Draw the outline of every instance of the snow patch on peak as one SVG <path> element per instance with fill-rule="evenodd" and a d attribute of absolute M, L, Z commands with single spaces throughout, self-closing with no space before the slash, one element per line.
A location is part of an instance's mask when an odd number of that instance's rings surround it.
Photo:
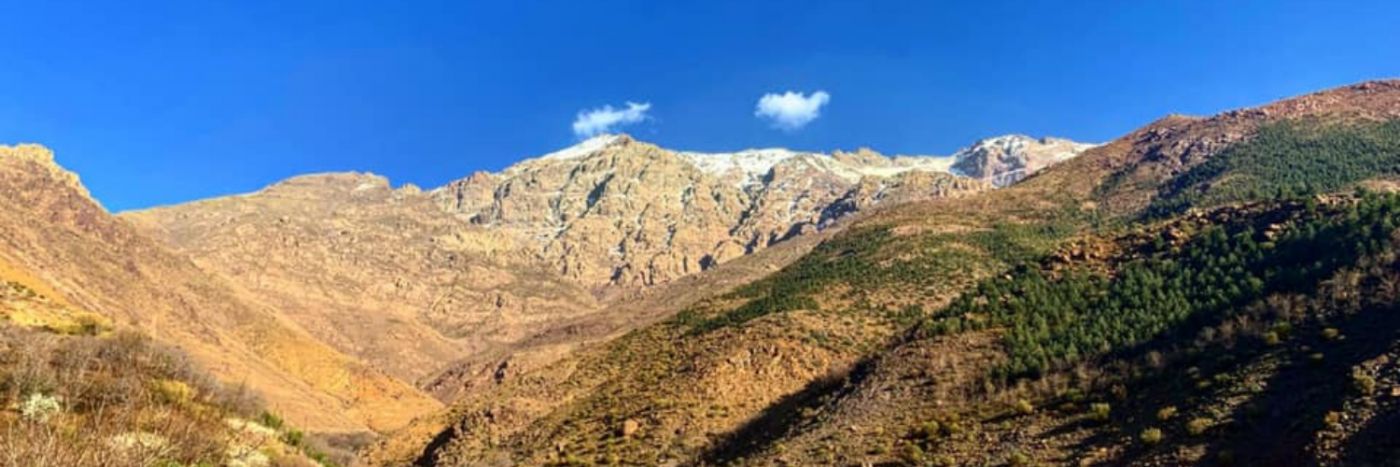
<path fill-rule="evenodd" d="M 948 172 L 953 159 L 945 157 L 917 156 L 900 156 L 889 158 L 880 155 L 873 160 L 857 160 L 849 157 L 839 158 L 831 154 L 824 153 L 795 151 L 781 148 L 752 149 L 731 153 L 715 153 L 681 152 L 677 154 L 701 171 L 720 177 L 736 177 L 735 184 L 741 188 L 757 184 L 778 165 L 790 160 L 801 163 L 815 170 L 832 174 L 854 183 L 865 177 L 889 177 L 913 170 L 937 172 Z"/>
<path fill-rule="evenodd" d="M 806 154 L 826 156 L 822 154 L 805 153 L 779 148 L 770 148 L 766 149 L 750 149 L 732 153 L 715 153 L 683 152 L 677 153 L 680 157 L 694 165 L 699 170 L 719 176 L 738 174 L 740 178 L 739 185 L 744 185 L 765 175 L 775 166 L 783 161 Z"/>
<path fill-rule="evenodd" d="M 783 148 L 748 149 L 734 152 L 713 153 L 689 151 L 670 152 L 698 170 L 744 189 L 765 183 L 765 178 L 778 166 L 834 175 L 854 184 L 867 177 L 878 178 L 894 177 L 910 171 L 938 172 L 990 181 L 999 186 L 1008 184 L 1044 167 L 1073 157 L 1095 145 L 1057 138 L 1035 138 L 1021 134 L 1009 134 L 980 140 L 948 156 L 885 156 L 868 150 L 828 153 L 794 150 Z M 573 146 L 518 163 L 506 169 L 503 174 L 511 174 L 561 162 L 569 164 L 630 143 L 633 139 L 623 134 L 603 134 L 586 139 Z"/>
<path fill-rule="evenodd" d="M 1073 157 L 1086 150 L 1097 146 L 1097 144 L 1081 143 L 1066 139 L 1053 137 L 1035 138 L 1020 134 L 1008 134 L 979 140 L 971 146 L 958 150 L 953 156 L 955 163 L 988 151 L 1005 154 L 1020 154 L 1033 147 L 1062 148 L 1062 150 L 1054 151 L 1050 153 L 1055 162 L 1062 161 Z"/>
<path fill-rule="evenodd" d="M 955 161 L 961 161 L 989 150 L 1005 153 L 1019 153 L 1032 143 L 1037 142 L 1035 138 L 1019 134 L 1009 134 L 979 140 L 970 146 L 959 149 L 952 155 Z"/>
<path fill-rule="evenodd" d="M 573 146 L 547 154 L 535 160 L 548 161 L 575 159 L 585 157 L 596 153 L 616 143 L 626 139 L 625 135 L 615 134 L 604 134 L 589 138 Z"/>
<path fill-rule="evenodd" d="M 1000 188 L 1020 180 L 1031 173 L 1074 157 L 1098 145 L 1077 142 L 1067 139 L 1050 137 L 1036 138 L 1019 134 L 1009 134 L 980 140 L 970 146 L 958 150 L 952 157 L 953 163 L 949 171 L 956 175 L 989 181 Z"/>

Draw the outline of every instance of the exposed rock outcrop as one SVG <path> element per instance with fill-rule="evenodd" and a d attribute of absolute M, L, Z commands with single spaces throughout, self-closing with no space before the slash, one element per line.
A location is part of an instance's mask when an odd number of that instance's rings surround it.
<path fill-rule="evenodd" d="M 997 187 L 1008 186 L 1050 165 L 1069 159 L 1096 145 L 1080 143 L 1065 139 L 1048 137 L 1037 139 L 1022 135 L 1006 135 L 982 140 L 969 147 L 960 150 L 952 156 L 955 160 L 951 167 L 952 172 L 972 178 L 988 182 Z"/>
<path fill-rule="evenodd" d="M 537 243 L 539 258 L 569 279 L 593 288 L 650 286 L 690 274 L 804 233 L 822 229 L 838 218 L 875 205 L 961 195 L 991 188 L 993 184 L 969 178 L 983 178 L 1004 184 L 1091 147 L 1061 139 L 1029 140 L 1019 135 L 988 140 L 953 157 L 888 157 L 867 149 L 827 154 L 777 149 L 761 149 L 715 154 L 671 151 L 621 135 L 603 135 L 543 157 L 527 160 L 496 174 L 478 173 L 432 192 L 440 206 L 474 223 L 516 233 Z M 971 177 L 958 177 L 948 173 L 955 162 L 962 163 Z"/>

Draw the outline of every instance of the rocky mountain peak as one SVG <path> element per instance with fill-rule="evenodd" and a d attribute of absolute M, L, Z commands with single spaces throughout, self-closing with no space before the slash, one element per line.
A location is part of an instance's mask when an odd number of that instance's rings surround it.
<path fill-rule="evenodd" d="M 928 156 L 886 156 L 868 148 L 824 153 L 770 147 L 718 153 L 669 150 L 619 134 L 594 136 L 569 147 L 513 165 L 498 173 L 477 173 L 431 192 L 440 207 L 474 223 L 510 231 L 537 244 L 538 254 L 566 276 L 588 286 L 651 285 L 686 275 L 833 223 L 836 219 L 880 203 L 916 201 L 991 188 L 987 183 L 953 183 L 950 168 L 956 158 Z M 1028 147 L 1054 147 L 1053 161 L 1072 156 L 1086 146 L 1064 140 L 1020 141 L 1023 136 L 984 140 L 985 154 L 1010 153 L 1022 158 Z M 999 163 L 984 169 L 997 175 L 1008 167 L 1023 174 L 1049 164 L 1037 162 Z M 931 177 L 904 177 L 917 171 Z"/>
<path fill-rule="evenodd" d="M 38 162 L 46 164 L 55 164 L 52 151 L 42 145 L 30 143 L 23 143 L 15 145 L 0 145 L 0 157 L 4 157 L 19 160 L 26 160 Z"/>
<path fill-rule="evenodd" d="M 40 169 L 40 173 L 58 182 L 73 192 L 93 203 L 97 204 L 80 180 L 78 175 L 58 165 L 51 150 L 43 145 L 28 143 L 13 145 L 0 145 L 0 163 L 10 162 L 31 164 Z"/>
<path fill-rule="evenodd" d="M 1074 142 L 1067 139 L 1048 137 L 1038 139 L 1018 134 L 1010 134 L 981 140 L 966 148 L 961 149 L 954 154 L 950 170 L 956 174 L 987 181 L 998 187 L 1008 186 L 1045 167 L 1071 158 L 1097 145 Z"/>
<path fill-rule="evenodd" d="M 264 188 L 260 193 L 289 197 L 333 197 L 345 195 L 355 196 L 373 193 L 388 194 L 393 190 L 387 177 L 367 172 L 335 172 L 304 175 L 287 179 Z"/>
<path fill-rule="evenodd" d="M 840 161 L 861 165 L 879 165 L 883 163 L 886 157 L 870 148 L 862 147 L 854 151 L 848 152 L 839 150 L 833 151 L 832 157 Z"/>
<path fill-rule="evenodd" d="M 577 159 L 587 157 L 598 153 L 606 149 L 626 146 L 634 141 L 631 137 L 625 134 L 602 134 L 584 140 L 574 145 L 524 162 L 541 161 L 557 161 Z"/>

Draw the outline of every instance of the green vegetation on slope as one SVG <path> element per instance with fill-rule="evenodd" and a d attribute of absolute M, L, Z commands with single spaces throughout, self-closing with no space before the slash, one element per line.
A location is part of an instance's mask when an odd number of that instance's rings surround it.
<path fill-rule="evenodd" d="M 1203 121 L 1152 133 L 1143 147 L 1126 139 L 1034 183 L 982 195 L 963 203 L 931 203 L 874 215 L 766 278 L 681 313 L 665 324 L 634 332 L 567 368 L 566 379 L 530 384 L 578 388 L 566 396 L 546 392 L 538 401 L 568 401 L 521 417 L 483 403 L 449 431 L 448 449 L 432 449 L 424 459 L 469 462 L 497 457 L 523 463 L 545 460 L 726 463 L 770 456 L 795 464 L 891 462 L 913 440 L 921 463 L 953 459 L 952 463 L 1067 463 L 1100 455 L 1129 457 L 1217 437 L 1244 426 L 1239 419 L 1259 410 L 1288 411 L 1295 405 L 1264 400 L 1235 408 L 1235 394 L 1209 392 L 1256 385 L 1258 378 L 1233 384 L 1231 378 L 1267 364 L 1348 365 L 1355 359 L 1287 334 L 1301 331 L 1340 343 L 1361 334 L 1346 326 L 1331 330 L 1295 306 L 1379 254 L 1391 255 L 1400 202 L 1393 198 L 1287 200 L 1306 193 L 1334 192 L 1396 172 L 1396 123 L 1357 124 L 1354 128 L 1299 122 L 1269 124 L 1250 139 L 1212 155 L 1174 180 L 1162 178 L 1179 172 L 1171 155 L 1194 160 L 1196 144 L 1254 129 L 1251 123 Z M 1108 189 L 1090 191 L 1103 174 L 1122 168 L 1137 183 L 1121 205 L 1140 209 L 1147 193 L 1159 193 L 1153 216 L 1122 216 Z M 829 346 L 807 334 L 878 341 L 878 346 Z M 1073 236 L 1106 248 L 1050 252 Z M 1386 392 L 1388 381 L 1368 383 L 1347 374 L 1344 383 Z M 1171 377 L 1186 386 L 1160 392 L 1148 384 Z M 1199 403 L 1198 395 L 1229 403 L 1220 408 Z M 493 429 L 514 416 L 524 428 Z M 1192 207 L 1216 208 L 1205 216 L 1187 212 Z M 1049 374 L 1039 381 L 997 381 Z M 1251 359 L 1262 350 L 1277 360 Z"/>
<path fill-rule="evenodd" d="M 1105 354 L 1149 341 L 1177 325 L 1201 315 L 1216 319 L 1270 293 L 1311 291 L 1319 280 L 1362 257 L 1385 249 L 1400 218 L 1400 196 L 1367 196 L 1357 203 L 1341 207 L 1342 212 L 1322 212 L 1310 205 L 1281 233 L 1262 231 L 1250 223 L 1210 226 L 1179 247 L 1160 242 L 1145 247 L 1144 257 L 1126 262 L 1111 277 L 1078 270 L 1055 274 L 1028 266 L 1007 277 L 988 280 L 954 302 L 925 325 L 926 332 L 935 335 L 990 328 L 1005 329 L 1004 344 L 1010 358 L 1001 376 L 1032 376 L 1072 364 L 1090 356 Z"/>
<path fill-rule="evenodd" d="M 1179 176 L 1159 190 L 1159 197 L 1148 209 L 1148 216 L 1159 218 L 1182 212 L 1191 207 L 1209 207 L 1247 200 L 1304 195 L 1337 191 L 1372 177 L 1400 175 L 1400 121 L 1341 125 L 1293 121 L 1277 123 L 1261 127 L 1256 135 L 1247 141 L 1230 147 Z"/>
<path fill-rule="evenodd" d="M 697 333 L 737 325 L 770 314 L 818 307 L 813 296 L 834 286 L 848 286 L 860 301 L 864 294 L 878 290 L 903 287 L 922 288 L 936 287 L 951 279 L 973 277 L 993 264 L 1008 265 L 1034 258 L 1077 231 L 1082 216 L 1070 212 L 1054 221 L 1021 223 L 997 222 L 989 228 L 955 233 L 940 233 L 921 236 L 915 239 L 897 239 L 886 225 L 854 231 L 820 245 L 796 263 L 762 280 L 747 285 L 732 293 L 729 298 L 749 299 L 746 303 L 717 316 L 707 317 L 692 309 L 678 315 L 675 321 Z M 909 320 L 910 309 L 890 312 L 898 321 Z"/>

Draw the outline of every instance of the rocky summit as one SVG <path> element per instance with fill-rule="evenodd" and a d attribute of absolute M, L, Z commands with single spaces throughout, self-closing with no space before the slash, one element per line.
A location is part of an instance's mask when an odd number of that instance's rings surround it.
<path fill-rule="evenodd" d="M 954 162 L 950 168 L 953 173 L 988 182 L 997 187 L 1006 187 L 1048 166 L 1071 158 L 1096 145 L 1080 143 L 1065 139 L 1049 137 L 1038 139 L 1023 135 L 1007 135 L 982 140 L 969 147 L 960 150 L 952 156 Z"/>
<path fill-rule="evenodd" d="M 849 214 L 880 205 L 974 193 L 1019 178 L 1093 146 L 1056 139 L 1032 140 L 1016 135 L 983 141 L 950 157 L 906 156 L 888 157 L 867 149 L 826 154 L 779 149 L 762 149 L 716 154 L 672 151 L 622 135 L 603 135 L 551 154 L 521 162 L 499 173 L 479 173 L 430 192 L 443 208 L 471 222 L 515 234 L 563 276 L 589 287 L 654 285 L 697 272 L 807 232 L 823 229 Z"/>

